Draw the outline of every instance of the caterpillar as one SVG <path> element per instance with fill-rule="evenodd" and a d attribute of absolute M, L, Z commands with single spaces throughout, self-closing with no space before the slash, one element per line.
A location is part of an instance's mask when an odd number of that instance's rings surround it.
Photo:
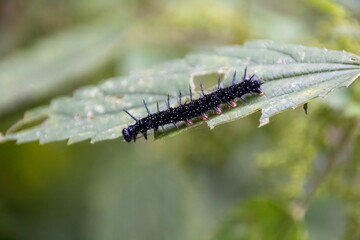
<path fill-rule="evenodd" d="M 192 119 L 199 117 L 204 121 L 208 120 L 207 112 L 213 110 L 218 115 L 222 114 L 221 105 L 226 104 L 233 108 L 237 106 L 235 99 L 238 98 L 245 102 L 244 95 L 247 94 L 256 94 L 262 96 L 265 94 L 260 88 L 263 83 L 258 76 L 254 74 L 248 78 L 246 76 L 247 68 L 245 68 L 244 74 L 241 83 L 235 83 L 236 71 L 234 72 L 231 85 L 227 87 L 223 88 L 220 85 L 220 75 L 218 79 L 217 89 L 207 95 L 204 91 L 203 85 L 200 83 L 202 95 L 197 99 L 193 99 L 191 87 L 189 87 L 190 102 L 181 103 L 181 90 L 179 93 L 179 105 L 176 107 L 170 107 L 170 98 L 169 94 L 166 103 L 168 109 L 160 111 L 158 101 L 157 104 L 157 113 L 150 113 L 149 109 L 144 99 L 143 100 L 148 116 L 138 119 L 131 114 L 126 110 L 124 110 L 132 119 L 136 121 L 134 125 L 130 125 L 122 130 L 123 139 L 127 142 L 136 141 L 137 135 L 141 133 L 146 140 L 148 130 L 154 129 L 155 132 L 158 128 L 170 124 L 176 125 L 179 122 L 184 122 L 189 126 L 193 124 Z"/>

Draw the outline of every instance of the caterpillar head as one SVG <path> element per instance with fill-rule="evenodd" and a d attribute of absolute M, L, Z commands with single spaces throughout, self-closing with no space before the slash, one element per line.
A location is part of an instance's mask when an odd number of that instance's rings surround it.
<path fill-rule="evenodd" d="M 248 84 L 248 88 L 250 91 L 250 93 L 254 93 L 259 95 L 262 96 L 264 95 L 264 93 L 261 89 L 261 85 L 264 83 L 258 76 L 254 74 L 247 80 Z"/>
<path fill-rule="evenodd" d="M 130 125 L 132 126 L 127 127 L 129 128 L 125 128 L 122 130 L 122 134 L 123 136 L 125 141 L 127 142 L 131 142 L 133 139 L 135 142 L 136 138 L 136 134 L 134 132 L 134 126 Z"/>

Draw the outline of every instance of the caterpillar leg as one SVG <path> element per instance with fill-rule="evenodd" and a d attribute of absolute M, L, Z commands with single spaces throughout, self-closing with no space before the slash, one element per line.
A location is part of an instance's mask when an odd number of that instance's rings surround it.
<path fill-rule="evenodd" d="M 189 126 L 193 125 L 193 124 L 192 120 L 185 120 L 186 125 Z"/>
<path fill-rule="evenodd" d="M 201 116 L 200 116 L 202 120 L 207 121 L 209 117 L 208 116 L 207 114 L 203 113 L 202 112 Z"/>
<path fill-rule="evenodd" d="M 146 132 L 142 132 L 142 133 L 144 137 L 146 141 L 147 139 L 147 132 L 145 131 Z"/>
<path fill-rule="evenodd" d="M 237 105 L 236 101 L 232 100 L 228 103 L 229 105 L 229 106 L 233 108 L 237 107 Z"/>
<path fill-rule="evenodd" d="M 219 107 L 215 107 L 214 110 L 215 114 L 220 115 L 222 114 L 222 109 Z"/>

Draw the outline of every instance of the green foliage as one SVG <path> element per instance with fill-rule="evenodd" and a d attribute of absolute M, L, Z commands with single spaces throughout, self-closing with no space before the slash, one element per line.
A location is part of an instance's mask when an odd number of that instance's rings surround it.
<path fill-rule="evenodd" d="M 312 126 L 299 117 L 299 119 L 295 119 L 291 125 L 284 125 L 280 134 L 283 137 L 277 140 L 275 146 L 270 146 L 257 156 L 257 164 L 262 171 L 273 181 L 275 188 L 272 190 L 287 200 L 301 197 L 303 193 L 304 182 L 311 172 L 312 168 L 312 161 L 316 155 L 316 142 L 312 136 L 315 134 L 311 133 L 316 131 L 316 126 Z M 303 141 L 299 142 L 299 139 L 311 139 L 308 141 Z"/>
<path fill-rule="evenodd" d="M 237 239 L 241 240 L 252 239 L 256 239 L 302 240 L 309 239 L 303 223 L 296 220 L 291 212 L 290 208 L 280 201 L 271 199 L 251 199 L 241 205 L 238 209 L 234 211 L 233 216 L 224 224 L 223 228 L 219 231 L 214 239 L 225 240 Z"/>
<path fill-rule="evenodd" d="M 126 109 L 136 116 L 143 116 L 147 113 L 142 105 L 143 99 L 147 102 L 151 112 L 156 111 L 156 101 L 165 102 L 167 93 L 175 99 L 178 91 L 186 92 L 189 85 L 198 92 L 197 78 L 202 78 L 215 73 L 224 74 L 223 85 L 230 85 L 234 71 L 240 72 L 241 76 L 246 66 L 249 70 L 248 75 L 256 73 L 265 81 L 263 87 L 266 97 L 249 99 L 249 102 L 234 110 L 213 118 L 207 121 L 208 127 L 213 128 L 217 125 L 243 117 L 261 109 L 260 127 L 267 124 L 271 116 L 290 108 L 294 108 L 318 96 L 324 96 L 336 88 L 349 85 L 360 75 L 360 57 L 350 53 L 313 48 L 295 45 L 279 44 L 268 41 L 256 41 L 246 43 L 243 47 L 236 46 L 220 48 L 213 52 L 189 55 L 185 59 L 173 61 L 147 71 L 136 72 L 127 77 L 122 77 L 106 81 L 97 86 L 87 87 L 77 91 L 72 98 L 62 98 L 54 100 L 49 108 L 48 119 L 41 125 L 15 133 L 11 133 L 4 137 L 5 140 L 16 139 L 18 143 L 38 140 L 42 143 L 67 139 L 72 143 L 91 138 L 92 142 L 116 138 L 120 136 L 122 129 L 131 123 L 129 117 L 121 110 Z M 210 89 L 215 87 L 215 83 L 211 84 L 207 78 L 205 84 Z"/>
<path fill-rule="evenodd" d="M 4 115 L 7 112 L 21 105 L 40 100 L 45 97 L 58 92 L 59 87 L 64 88 L 67 86 L 76 86 L 75 81 L 81 80 L 85 76 L 89 77 L 93 73 L 97 71 L 112 58 L 116 57 L 112 53 L 119 45 L 122 39 L 122 31 L 118 29 L 120 24 L 114 24 L 114 18 L 107 21 L 102 20 L 85 27 L 80 27 L 40 42 L 29 50 L 20 52 L 8 58 L 0 63 L 0 89 L 8 89 L 0 95 L 0 115 Z M 31 78 L 31 84 L 28 83 Z"/>
<path fill-rule="evenodd" d="M 17 141 L 68 139 L 72 143 L 91 138 L 95 141 L 118 137 L 122 127 L 133 121 L 120 110 L 128 108 L 140 117 L 146 114 L 142 104 L 142 97 L 151 102 L 165 99 L 168 92 L 175 99 L 180 89 L 186 93 L 189 82 L 197 92 L 201 80 L 208 91 L 213 91 L 219 70 L 224 85 L 229 84 L 233 71 L 237 70 L 239 79 L 245 66 L 265 79 L 266 97 L 250 97 L 236 109 L 228 110 L 220 117 L 213 117 L 207 122 L 173 138 L 165 137 L 157 141 L 139 141 L 135 144 L 124 144 L 119 141 L 105 141 L 92 145 L 87 142 L 67 146 L 61 142 L 41 146 L 37 142 L 17 145 L 10 141 L 0 145 L 0 239 L 188 239 L 282 239 L 351 240 L 360 238 L 359 172 L 360 168 L 359 116 L 360 86 L 356 81 L 350 88 L 335 89 L 351 83 L 359 73 L 359 60 L 346 62 L 360 52 L 359 1 L 308 0 L 302 1 L 251 0 L 220 1 L 196 0 L 191 1 L 165 0 L 86 0 L 70 1 L 37 0 L 33 1 L 5 0 L 0 2 L 0 133 L 9 129 L 7 138 L 22 138 Z M 257 129 L 259 117 L 266 124 L 267 118 L 289 107 L 299 108 L 271 118 L 271 124 Z M 327 97 L 308 102 L 307 116 L 301 106 L 314 96 L 323 96 L 334 89 Z M 171 128 L 157 134 L 157 138 L 184 131 Z M 275 41 L 253 41 L 240 46 L 249 39 L 271 39 Z M 206 123 L 213 127 L 231 120 L 209 132 Z M 143 72 L 161 61 L 167 63 Z M 102 110 L 101 106 L 106 106 L 104 116 L 95 110 Z M 100 83 L 105 78 L 125 75 Z M 87 86 L 69 95 L 82 84 Z M 24 118 L 10 127 L 25 112 Z M 129 91 L 131 86 L 143 92 Z M 300 45 L 280 44 L 289 41 Z M 252 111 L 257 112 L 237 120 Z M 266 109 L 260 117 L 260 108 Z M 185 56 L 190 52 L 203 52 Z M 124 98 L 129 105 L 123 107 Z M 97 96 L 104 89 L 106 94 Z M 331 51 L 323 48 L 346 51 Z M 275 58 L 285 62 L 274 62 Z"/>
<path fill-rule="evenodd" d="M 309 239 L 326 239 L 330 240 L 343 239 L 342 236 L 344 236 L 346 221 L 344 208 L 340 201 L 334 197 L 328 196 L 330 197 L 315 199 L 309 206 L 305 217 L 306 221 L 307 229 L 311 238 Z M 327 229 L 327 231 L 323 231 L 323 229 Z"/>

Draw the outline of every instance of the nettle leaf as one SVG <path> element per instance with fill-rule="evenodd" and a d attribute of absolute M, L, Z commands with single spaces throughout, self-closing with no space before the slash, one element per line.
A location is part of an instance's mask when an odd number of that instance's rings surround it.
<path fill-rule="evenodd" d="M 108 17 L 88 24 L 84 26 L 77 27 L 51 37 L 43 39 L 31 48 L 21 51 L 4 59 L 0 63 L 0 116 L 6 114 L 9 110 L 13 110 L 20 106 L 39 100 L 53 93 L 66 86 L 72 86 L 83 77 L 88 76 L 98 70 L 111 60 L 115 58 L 116 52 L 123 40 L 123 28 L 118 21 L 114 21 L 114 17 Z"/>
<path fill-rule="evenodd" d="M 126 109 L 139 118 L 147 115 L 146 110 L 143 105 L 143 99 L 147 102 L 151 111 L 156 112 L 156 101 L 160 102 L 161 109 L 165 109 L 165 101 L 169 93 L 173 104 L 176 105 L 179 90 L 187 97 L 189 84 L 194 91 L 200 92 L 199 83 L 203 82 L 208 92 L 212 90 L 216 85 L 218 73 L 222 78 L 222 84 L 226 86 L 230 85 L 233 73 L 237 70 L 237 81 L 241 81 L 241 75 L 247 65 L 249 75 L 255 73 L 266 82 L 261 86 L 266 95 L 262 97 L 249 96 L 246 103 L 242 103 L 235 109 L 227 110 L 220 116 L 212 115 L 206 123 L 211 128 L 223 123 L 235 120 L 260 110 L 262 114 L 260 120 L 260 126 L 267 124 L 270 117 L 284 110 L 301 106 L 316 97 L 323 97 L 336 88 L 349 85 L 360 75 L 360 57 L 344 51 L 335 51 L 289 44 L 281 44 L 270 41 L 251 41 L 242 46 L 230 46 L 219 48 L 212 52 L 188 55 L 183 59 L 171 61 L 149 70 L 135 72 L 126 77 L 121 77 L 108 80 L 96 86 L 89 86 L 76 91 L 73 97 L 64 97 L 53 100 L 48 109 L 48 117 L 46 121 L 27 129 L 9 133 L 2 139 L 7 140 L 15 139 L 18 143 L 39 140 L 41 143 L 69 139 L 69 144 L 89 139 L 93 142 L 121 137 L 123 128 L 135 122 L 122 110 Z M 181 132 L 185 127 L 175 128 L 170 126 L 163 131 L 158 131 L 155 137 L 160 137 Z M 33 119 L 39 117 L 35 113 L 44 114 L 44 111 L 35 111 L 30 114 Z M 195 126 L 201 123 L 199 120 Z"/>

